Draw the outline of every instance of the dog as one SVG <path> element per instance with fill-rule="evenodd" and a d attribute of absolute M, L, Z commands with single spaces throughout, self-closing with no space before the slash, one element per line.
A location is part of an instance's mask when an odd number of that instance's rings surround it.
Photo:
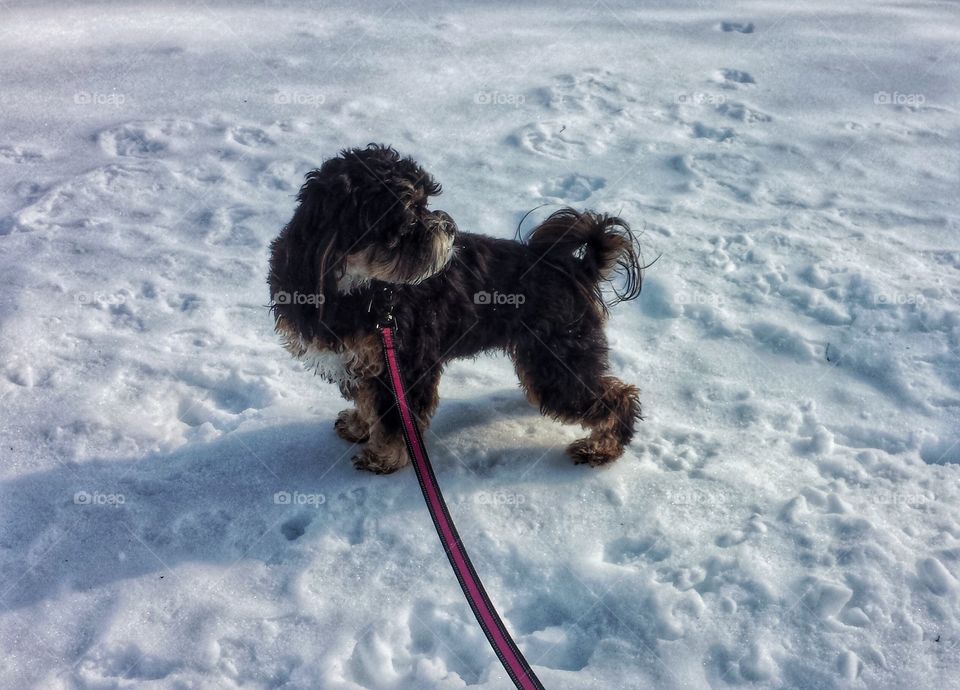
<path fill-rule="evenodd" d="M 621 457 L 642 415 L 637 388 L 611 376 L 604 327 L 608 312 L 601 286 L 620 274 L 625 280 L 615 302 L 637 297 L 643 273 L 636 241 L 627 224 L 618 217 L 566 208 L 556 211 L 530 233 L 525 242 L 461 232 L 447 212 L 429 209 L 429 199 L 441 193 L 441 185 L 413 160 L 382 144 L 342 151 L 305 176 L 294 215 L 270 246 L 269 284 L 275 328 L 288 352 L 334 384 L 355 407 L 339 412 L 334 425 L 339 437 L 362 446 L 352 462 L 358 469 L 391 474 L 409 463 L 399 414 L 387 374 L 377 325 L 387 311 L 398 336 L 397 354 L 411 409 L 422 433 L 438 405 L 438 386 L 446 363 L 487 351 L 503 351 L 512 359 L 523 393 L 543 414 L 562 422 L 580 424 L 590 433 L 566 448 L 575 462 L 603 466 Z"/>

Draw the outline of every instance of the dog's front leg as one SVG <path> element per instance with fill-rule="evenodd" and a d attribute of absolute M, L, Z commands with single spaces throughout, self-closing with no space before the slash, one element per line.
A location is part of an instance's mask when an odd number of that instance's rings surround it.
<path fill-rule="evenodd" d="M 369 440 L 371 427 L 376 418 L 375 403 L 373 396 L 373 388 L 368 380 L 346 384 L 341 383 L 340 388 L 343 397 L 355 403 L 355 407 L 340 411 L 334 423 L 334 429 L 341 438 L 351 443 L 363 443 Z"/>
<path fill-rule="evenodd" d="M 341 389 L 343 395 L 355 403 L 355 408 L 341 411 L 335 423 L 335 429 L 342 438 L 353 443 L 365 444 L 351 460 L 357 469 L 382 474 L 391 473 L 405 466 L 408 461 L 404 439 L 389 384 L 378 376 L 370 376 L 352 383 L 348 390 Z"/>
<path fill-rule="evenodd" d="M 358 455 L 352 459 L 356 468 L 382 474 L 391 473 L 404 467 L 410 462 L 403 434 L 401 418 L 389 383 L 378 376 L 362 382 L 367 395 L 355 397 L 360 412 L 367 404 L 371 406 L 372 414 L 369 420 L 369 439 Z M 413 376 L 407 395 L 409 405 L 421 434 L 425 431 L 438 402 L 438 386 L 440 373 L 439 366 L 436 370 Z"/>
<path fill-rule="evenodd" d="M 394 432 L 386 429 L 381 425 L 376 425 L 371 431 L 370 438 L 358 454 L 354 456 L 352 460 L 355 467 L 359 470 L 371 471 L 377 474 L 387 474 L 397 471 L 408 464 L 409 459 L 402 432 L 398 431 Z"/>
<path fill-rule="evenodd" d="M 377 400 L 377 384 L 375 380 L 366 380 L 355 384 L 347 390 L 342 390 L 344 397 L 355 402 L 355 407 L 342 410 L 335 420 L 334 427 L 337 434 L 348 442 L 365 444 L 351 460 L 357 469 L 383 474 L 390 473 L 403 467 L 407 462 L 405 444 L 399 428 L 395 431 L 388 430 L 382 422 L 381 415 L 390 411 L 382 409 Z"/>

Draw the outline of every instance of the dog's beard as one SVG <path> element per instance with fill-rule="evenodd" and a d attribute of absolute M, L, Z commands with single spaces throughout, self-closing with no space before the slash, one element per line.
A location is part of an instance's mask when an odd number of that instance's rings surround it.
<path fill-rule="evenodd" d="M 417 284 L 441 272 L 453 257 L 455 252 L 455 235 L 444 232 L 435 232 L 427 239 L 390 249 L 375 246 L 347 256 L 344 273 L 338 284 L 338 288 L 341 293 L 348 293 L 362 288 L 373 280 L 396 284 Z"/>

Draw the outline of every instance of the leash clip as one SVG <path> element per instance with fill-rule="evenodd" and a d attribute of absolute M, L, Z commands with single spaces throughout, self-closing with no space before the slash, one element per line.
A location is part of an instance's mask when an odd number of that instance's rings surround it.
<path fill-rule="evenodd" d="M 393 288 L 389 286 L 384 286 L 381 290 L 381 294 L 384 296 L 385 308 L 378 309 L 376 323 L 377 329 L 381 331 L 385 328 L 390 328 L 396 331 L 396 325 L 393 311 L 395 302 Z M 376 295 L 371 302 L 371 306 L 376 299 Z"/>

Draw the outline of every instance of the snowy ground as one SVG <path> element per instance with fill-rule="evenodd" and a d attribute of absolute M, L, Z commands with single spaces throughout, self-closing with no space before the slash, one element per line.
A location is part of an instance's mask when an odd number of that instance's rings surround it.
<path fill-rule="evenodd" d="M 959 8 L 949 3 L 795 2 L 616 4 L 430 6 L 391 1 L 366 7 L 293 3 L 0 5 L 0 320 L 0 453 L 0 685 L 4 688 L 509 688 L 447 567 L 411 471 L 384 478 L 355 472 L 331 422 L 343 404 L 333 388 L 304 373 L 280 347 L 265 307 L 266 245 L 289 217 L 302 174 L 342 146 L 385 141 L 420 159 L 447 188 L 441 204 L 468 230 L 510 237 L 524 211 L 546 201 L 619 212 L 639 229 L 650 268 L 641 299 L 617 308 L 610 326 L 617 374 L 642 386 L 646 421 L 626 457 L 604 472 L 573 466 L 561 450 L 579 431 L 543 420 L 523 402 L 508 361 L 495 356 L 452 366 L 442 384 L 443 403 L 427 439 L 455 516 L 494 601 L 548 688 L 960 688 L 960 270 Z"/>

